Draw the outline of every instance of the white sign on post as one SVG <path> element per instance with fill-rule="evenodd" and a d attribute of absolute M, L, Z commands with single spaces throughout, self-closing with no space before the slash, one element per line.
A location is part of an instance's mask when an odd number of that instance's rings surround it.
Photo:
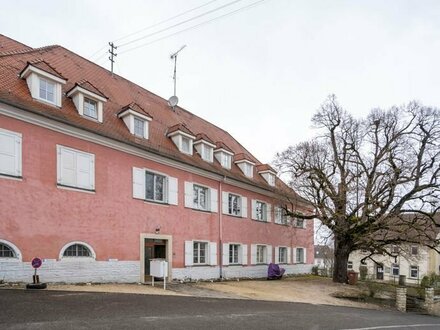
<path fill-rule="evenodd" d="M 168 262 L 163 259 L 151 259 L 150 262 L 150 274 L 152 277 L 152 286 L 154 286 L 154 278 L 157 277 L 163 278 L 164 285 L 164 289 L 166 289 L 166 279 L 168 276 Z"/>

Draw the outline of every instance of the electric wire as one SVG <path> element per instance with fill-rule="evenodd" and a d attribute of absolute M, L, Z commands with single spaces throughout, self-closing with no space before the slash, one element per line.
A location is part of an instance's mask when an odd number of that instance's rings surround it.
<path fill-rule="evenodd" d="M 151 33 L 146 35 L 127 42 L 118 45 L 118 48 L 120 48 L 141 40 L 152 36 L 163 32 L 176 27 L 194 20 L 212 13 L 225 8 L 239 2 L 244 0 L 235 0 L 230 2 L 210 10 L 195 16 L 162 29 Z"/>
<path fill-rule="evenodd" d="M 235 10 L 211 19 L 181 30 L 165 36 L 137 46 L 127 49 L 126 50 L 119 53 L 119 54 L 123 54 L 137 49 L 149 45 L 153 44 L 157 42 L 176 35 L 193 29 L 197 28 L 201 26 L 212 22 L 219 19 L 232 15 L 244 10 L 249 9 L 258 5 L 267 0 L 260 0 L 245 6 L 239 8 Z"/>

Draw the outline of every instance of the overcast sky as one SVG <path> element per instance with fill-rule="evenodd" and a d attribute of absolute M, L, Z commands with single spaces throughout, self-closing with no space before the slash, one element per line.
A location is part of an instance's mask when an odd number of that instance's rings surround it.
<path fill-rule="evenodd" d="M 357 116 L 363 116 L 372 108 L 403 104 L 415 99 L 427 105 L 440 106 L 440 1 L 414 0 L 361 1 L 315 0 L 267 0 L 233 14 L 131 51 L 132 47 L 140 46 L 257 2 L 257 0 L 242 0 L 216 11 L 218 7 L 229 4 L 232 0 L 208 0 L 68 1 L 3 1 L 0 13 L 0 32 L 33 47 L 55 44 L 59 44 L 109 69 L 109 63 L 105 54 L 107 42 L 114 40 L 118 46 L 149 34 L 157 34 L 118 48 L 115 69 L 116 73 L 165 98 L 173 94 L 172 70 L 174 65 L 168 56 L 183 45 L 188 45 L 179 55 L 177 93 L 180 100 L 179 105 L 228 131 L 263 163 L 272 161 L 275 153 L 312 136 L 310 118 L 329 93 L 335 93 L 344 107 Z M 117 39 L 201 5 L 205 6 L 125 39 Z M 212 10 L 213 12 L 160 33 L 156 32 Z"/>

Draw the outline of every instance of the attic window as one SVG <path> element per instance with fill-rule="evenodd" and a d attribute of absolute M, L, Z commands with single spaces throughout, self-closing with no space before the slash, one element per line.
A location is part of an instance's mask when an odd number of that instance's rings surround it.
<path fill-rule="evenodd" d="M 191 149 L 191 141 L 188 137 L 182 136 L 181 139 L 181 152 L 187 153 L 188 154 L 192 154 Z"/>
<path fill-rule="evenodd" d="M 138 137 L 148 139 L 149 137 L 149 122 L 153 119 L 145 110 L 135 103 L 132 103 L 123 107 L 117 116 L 122 119 L 129 130 L 131 134 L 132 134 Z"/>
<path fill-rule="evenodd" d="M 98 118 L 97 102 L 88 98 L 84 98 L 84 115 L 95 119 L 97 120 Z"/>
<path fill-rule="evenodd" d="M 39 78 L 39 98 L 46 101 L 51 103 L 55 103 L 55 94 L 56 84 L 53 82 L 47 79 L 43 78 Z"/>
<path fill-rule="evenodd" d="M 96 120 L 101 123 L 103 122 L 103 103 L 107 102 L 107 97 L 100 92 L 94 85 L 87 81 L 82 81 L 77 83 L 76 83 L 74 87 L 66 93 L 67 96 L 72 98 L 72 100 L 79 114 L 80 115 L 86 118 Z"/>
<path fill-rule="evenodd" d="M 223 168 L 227 169 L 231 169 L 232 159 L 234 155 L 234 154 L 225 144 L 221 142 L 217 142 L 216 145 L 217 148 L 214 151 L 214 155 Z"/>
<path fill-rule="evenodd" d="M 194 154 L 193 153 L 193 143 L 196 137 L 192 133 L 184 124 L 178 124 L 169 128 L 168 132 L 167 137 L 171 138 L 171 139 L 176 146 L 180 152 L 190 155 Z"/>
<path fill-rule="evenodd" d="M 253 176 L 253 171 L 255 163 L 250 160 L 250 157 L 244 154 L 239 154 L 235 156 L 235 163 L 247 177 L 252 178 Z"/>
<path fill-rule="evenodd" d="M 136 117 L 134 117 L 134 135 L 138 136 L 139 137 L 145 137 L 145 121 L 142 120 Z"/>
<path fill-rule="evenodd" d="M 263 164 L 261 165 L 257 165 L 257 170 L 259 174 L 263 177 L 270 186 L 275 186 L 276 184 L 276 172 L 272 167 L 267 164 Z"/>
<path fill-rule="evenodd" d="M 196 141 L 194 142 L 194 146 L 197 151 L 200 155 L 203 160 L 209 162 L 213 162 L 214 147 L 217 146 L 204 134 L 201 133 L 196 135 Z"/>

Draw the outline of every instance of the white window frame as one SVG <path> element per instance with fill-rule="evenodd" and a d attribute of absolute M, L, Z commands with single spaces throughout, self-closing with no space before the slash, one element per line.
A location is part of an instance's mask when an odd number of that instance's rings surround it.
<path fill-rule="evenodd" d="M 57 185 L 61 187 L 65 187 L 77 189 L 82 190 L 95 191 L 95 154 L 89 153 L 61 145 L 57 145 Z M 71 185 L 63 180 L 63 165 L 62 152 L 64 151 L 69 152 L 74 154 L 74 166 L 75 174 L 74 181 Z M 78 162 L 78 156 L 83 156 L 89 158 L 90 164 L 90 180 L 89 185 L 85 186 L 81 186 L 78 182 L 78 173 L 82 171 L 77 168 Z"/>
<path fill-rule="evenodd" d="M 419 266 L 417 266 L 411 265 L 409 268 L 409 277 L 413 279 L 415 279 L 419 278 Z M 413 275 L 413 271 L 417 272 L 416 273 L 416 276 L 411 276 Z"/>
<path fill-rule="evenodd" d="M 133 134 L 138 137 L 145 138 L 146 134 L 146 121 L 138 117 L 134 116 L 133 117 Z M 137 131 L 137 127 L 141 127 L 142 127 L 142 131 L 140 132 Z M 137 122 L 140 123 L 139 126 L 136 125 Z"/>
<path fill-rule="evenodd" d="M 193 241 L 193 265 L 208 265 L 209 263 L 210 254 L 209 251 L 209 242 L 205 241 Z M 204 256 L 205 260 L 204 262 L 200 262 L 201 255 L 200 254 L 201 249 L 200 248 L 200 247 L 202 243 L 205 247 L 205 254 Z M 196 256 L 194 253 L 196 244 L 198 245 L 197 254 Z"/>
<path fill-rule="evenodd" d="M 14 139 L 14 154 L 6 153 L 0 155 L 0 157 L 14 157 L 14 169 L 11 171 L 7 171 L 6 168 L 2 168 L 0 163 L 0 177 L 9 177 L 22 178 L 22 134 L 0 128 L 0 135 L 10 139 Z M 1 146 L 0 149 L 1 151 Z"/>
<path fill-rule="evenodd" d="M 13 257 L 0 257 L 0 262 L 23 261 L 22 260 L 22 254 L 18 247 L 11 242 L 3 239 L 0 239 L 0 244 L 2 244 L 6 246 L 12 250 L 14 255 Z"/>
<path fill-rule="evenodd" d="M 220 157 L 221 161 L 221 165 L 222 167 L 227 169 L 231 169 L 232 160 L 232 156 L 223 152 L 222 152 Z"/>
<path fill-rule="evenodd" d="M 240 254 L 242 253 L 241 248 L 242 250 L 242 246 L 239 244 L 234 243 L 230 243 L 229 246 L 228 251 L 228 255 L 229 265 L 237 265 L 241 264 L 241 258 Z M 232 255 L 231 253 L 232 251 Z M 236 260 L 235 258 L 236 256 Z"/>
<path fill-rule="evenodd" d="M 245 163 L 244 161 L 243 166 L 244 164 L 243 171 L 245 175 L 246 176 L 252 178 L 253 176 L 253 165 L 250 164 L 246 162 Z"/>
<path fill-rule="evenodd" d="M 95 260 L 96 258 L 96 254 L 92 246 L 87 243 L 83 241 L 73 241 L 64 245 L 61 249 L 59 255 L 59 260 L 63 260 L 88 261 Z M 86 247 L 89 250 L 91 255 L 87 257 L 88 256 L 64 256 L 65 251 L 72 245 L 82 245 Z"/>
<path fill-rule="evenodd" d="M 201 158 L 205 161 L 209 162 L 213 162 L 213 152 L 214 148 L 204 143 L 201 143 Z"/>
<path fill-rule="evenodd" d="M 167 203 L 168 199 L 168 176 L 167 176 L 163 174 L 152 171 L 146 169 L 145 172 L 145 200 L 147 201 L 159 203 Z M 156 177 L 161 177 L 163 178 L 162 191 L 162 196 L 163 196 L 162 200 L 158 199 L 156 199 Z M 149 174 L 153 175 L 153 198 L 148 198 L 147 195 L 147 174 Z"/>
<path fill-rule="evenodd" d="M 295 227 L 298 228 L 304 229 L 305 227 L 305 219 L 295 218 L 294 223 L 295 223 Z"/>
<path fill-rule="evenodd" d="M 228 214 L 234 216 L 241 217 L 242 215 L 242 196 L 236 194 L 230 193 L 228 195 Z M 231 197 L 233 198 L 237 198 L 237 203 L 238 212 L 236 213 L 234 213 L 234 209 L 232 204 L 233 204 Z"/>
<path fill-rule="evenodd" d="M 289 256 L 288 252 L 288 248 L 284 246 L 280 246 L 282 247 L 278 247 L 278 258 L 277 263 L 282 264 L 287 264 L 289 262 L 288 257 Z M 283 260 L 283 253 L 285 256 L 285 260 Z M 281 252 L 284 251 L 284 253 Z"/>
<path fill-rule="evenodd" d="M 180 136 L 180 151 L 183 153 L 187 154 L 192 155 L 192 148 L 193 142 L 191 138 L 184 136 Z M 188 150 L 185 150 L 184 147 L 184 141 L 188 141 Z"/>
<path fill-rule="evenodd" d="M 267 259 L 268 249 L 267 245 L 263 245 L 257 244 L 256 247 L 256 264 L 259 265 L 263 264 L 267 264 Z"/>
<path fill-rule="evenodd" d="M 200 210 L 207 211 L 209 211 L 211 205 L 210 190 L 208 187 L 197 184 L 193 184 L 193 208 Z M 202 206 L 200 202 L 201 201 L 200 197 L 201 197 L 200 191 L 204 189 L 205 195 L 205 207 Z M 196 193 L 197 195 L 197 204 L 196 201 Z"/>
<path fill-rule="evenodd" d="M 38 79 L 38 99 L 51 104 L 56 105 L 57 97 L 57 84 L 56 82 L 45 77 L 39 76 Z M 46 86 L 45 93 L 47 98 L 48 93 L 47 88 L 48 83 L 49 84 L 52 85 L 53 89 L 53 100 L 50 100 L 41 96 L 42 84 L 42 82 L 45 82 Z"/>
<path fill-rule="evenodd" d="M 255 203 L 255 220 L 266 222 L 267 222 L 268 218 L 267 220 L 268 205 L 267 203 L 262 201 L 256 200 Z"/>
<path fill-rule="evenodd" d="M 276 209 L 275 210 L 274 214 L 275 218 L 275 223 L 282 225 L 287 225 L 288 223 L 288 217 L 285 213 L 283 208 L 278 206 L 274 208 Z"/>
<path fill-rule="evenodd" d="M 399 276 L 400 274 L 400 265 L 395 263 L 394 262 L 391 266 L 391 275 L 394 276 Z M 394 271 L 397 270 L 397 274 L 394 274 Z"/>
<path fill-rule="evenodd" d="M 301 247 L 297 247 L 295 253 L 295 263 L 300 264 L 304 264 L 305 262 L 305 248 Z M 302 251 L 302 254 L 300 259 L 298 258 L 300 254 L 297 252 Z"/>
<path fill-rule="evenodd" d="M 99 101 L 96 100 L 92 98 L 84 96 L 83 103 L 83 115 L 94 120 L 98 120 L 99 112 L 98 107 L 99 109 Z M 90 107 L 86 105 L 93 105 L 94 107 L 95 116 L 89 113 L 86 113 L 86 109 L 89 110 L 90 108 Z"/>

